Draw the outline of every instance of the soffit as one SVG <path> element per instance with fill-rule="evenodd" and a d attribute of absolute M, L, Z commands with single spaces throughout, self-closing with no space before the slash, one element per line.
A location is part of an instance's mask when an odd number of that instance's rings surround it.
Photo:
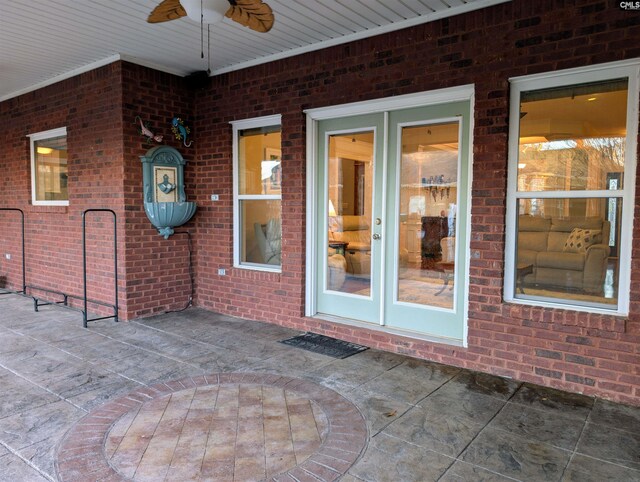
<path fill-rule="evenodd" d="M 187 75 L 195 71 L 207 70 L 207 54 L 201 59 L 201 32 L 199 24 L 186 18 L 159 24 L 148 24 L 145 19 L 160 0 L 0 0 L 0 101 L 116 60 L 123 59 L 179 75 Z M 221 23 L 212 25 L 210 30 L 211 70 L 213 75 L 375 35 L 498 4 L 509 0 L 268 0 L 276 19 L 273 29 L 265 34 L 255 33 L 225 18 Z"/>

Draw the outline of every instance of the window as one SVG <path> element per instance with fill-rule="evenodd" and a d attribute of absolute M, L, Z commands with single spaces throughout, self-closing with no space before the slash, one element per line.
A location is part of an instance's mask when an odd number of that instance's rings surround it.
<path fill-rule="evenodd" d="M 32 199 L 33 205 L 68 205 L 68 197 L 67 182 L 68 176 L 67 155 L 66 128 L 60 128 L 30 135 L 31 157 Z"/>
<path fill-rule="evenodd" d="M 541 76 L 512 79 L 512 97 L 510 135 L 505 296 L 506 300 L 541 305 L 568 305 L 580 310 L 626 314 L 628 310 L 634 183 L 636 160 L 638 85 L 638 64 L 628 62 Z"/>
<path fill-rule="evenodd" d="M 281 156 L 281 138 L 280 115 L 233 122 L 234 140 L 234 266 L 274 271 L 279 271 L 281 266 L 281 191 L 282 179 Z"/>

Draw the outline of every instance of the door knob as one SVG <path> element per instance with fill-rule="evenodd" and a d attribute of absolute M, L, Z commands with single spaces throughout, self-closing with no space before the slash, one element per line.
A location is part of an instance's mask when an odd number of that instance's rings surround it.
<path fill-rule="evenodd" d="M 377 233 L 374 233 L 373 236 L 372 236 L 374 240 L 378 240 L 381 239 L 381 235 Z"/>

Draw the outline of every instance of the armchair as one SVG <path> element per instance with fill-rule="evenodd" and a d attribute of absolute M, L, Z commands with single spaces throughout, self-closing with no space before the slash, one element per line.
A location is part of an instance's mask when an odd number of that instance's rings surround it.
<path fill-rule="evenodd" d="M 366 216 L 346 215 L 339 215 L 329 217 L 329 241 L 336 241 L 348 243 L 345 254 L 347 265 L 347 271 L 350 275 L 361 276 L 370 276 L 371 252 L 371 230 Z"/>
<path fill-rule="evenodd" d="M 270 219 L 265 225 L 258 223 L 254 223 L 255 238 L 264 264 L 281 265 L 281 239 L 282 235 L 281 230 L 281 223 L 279 219 Z"/>

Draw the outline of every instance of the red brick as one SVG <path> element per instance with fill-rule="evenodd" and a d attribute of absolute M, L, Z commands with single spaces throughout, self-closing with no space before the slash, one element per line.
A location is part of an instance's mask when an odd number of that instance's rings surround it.
<path fill-rule="evenodd" d="M 640 336 L 640 223 L 635 223 L 630 318 L 502 303 L 508 137 L 509 77 L 639 57 L 640 33 L 623 10 L 607 9 L 605 18 L 596 3 L 550 1 L 548 8 L 558 18 L 572 18 L 571 30 L 559 29 L 534 10 L 535 1 L 518 0 L 407 29 L 213 77 L 208 88 L 191 93 L 177 77 L 121 61 L 0 103 L 4 176 L 0 183 L 0 206 L 24 207 L 28 220 L 28 282 L 79 294 L 82 290 L 79 247 L 81 211 L 89 207 L 109 207 L 118 213 L 121 316 L 127 320 L 185 306 L 190 293 L 186 240 L 175 237 L 163 241 L 148 222 L 142 208 L 140 155 L 146 151 L 132 121 L 138 114 L 187 157 L 186 195 L 199 204 L 199 213 L 186 227 L 194 234 L 195 305 L 208 309 L 303 330 L 314 330 L 377 347 L 552 386 L 561 385 L 607 398 L 640 404 L 638 392 L 618 380 L 621 374 L 633 375 L 638 363 Z M 452 348 L 432 343 L 416 343 L 401 337 L 304 318 L 306 190 L 306 136 L 303 109 L 419 92 L 472 83 L 475 89 L 471 262 L 470 266 L 469 349 Z M 278 113 L 283 115 L 283 273 L 279 274 L 233 269 L 232 153 L 229 121 Z M 66 125 L 69 129 L 71 206 L 63 208 L 30 206 L 29 149 L 26 134 Z M 109 220 L 101 219 L 91 224 L 90 296 L 110 302 Z M 192 121 L 194 146 L 187 150 L 172 139 L 167 123 L 175 114 Z M 16 217 L 1 215 L 0 244 L 17 254 Z M 0 272 L 10 286 L 19 284 L 19 255 Z M 552 352 L 562 355 L 555 368 L 546 365 Z M 380 62 L 380 52 L 388 52 L 394 63 Z M 208 199 L 213 191 L 222 199 L 213 205 Z M 225 278 L 215 274 L 218 267 L 228 268 Z"/>

